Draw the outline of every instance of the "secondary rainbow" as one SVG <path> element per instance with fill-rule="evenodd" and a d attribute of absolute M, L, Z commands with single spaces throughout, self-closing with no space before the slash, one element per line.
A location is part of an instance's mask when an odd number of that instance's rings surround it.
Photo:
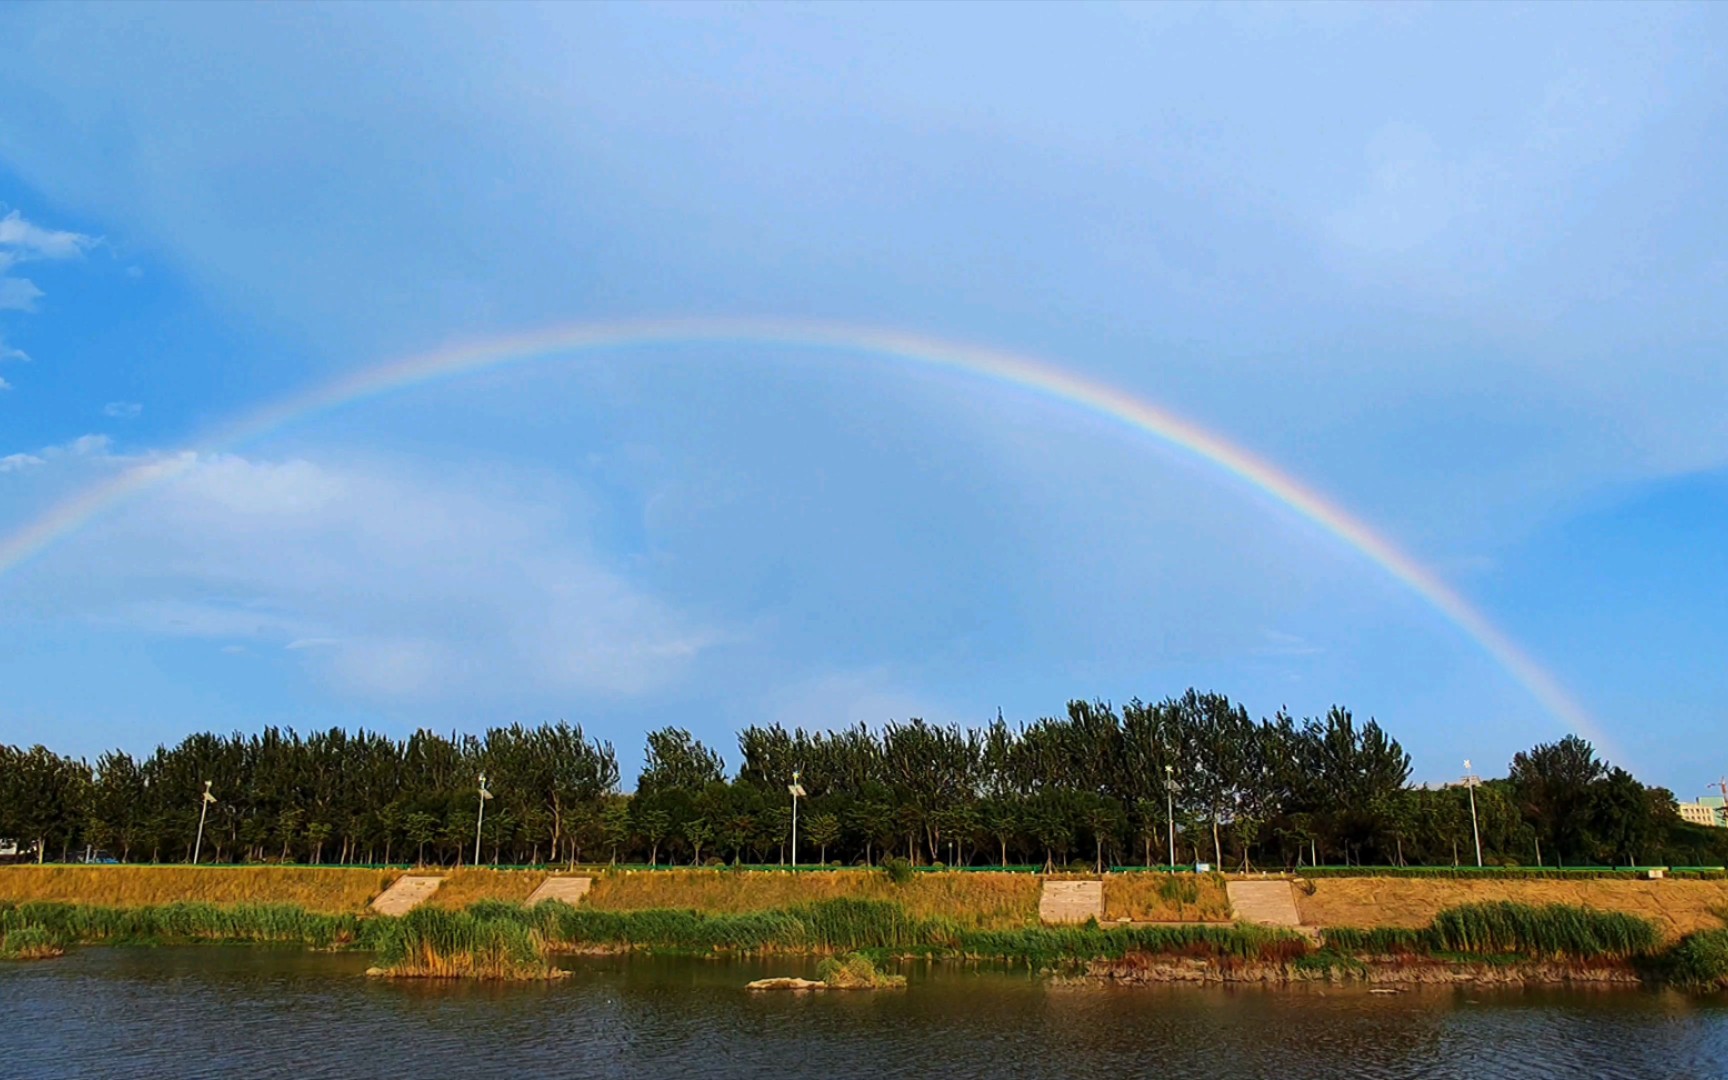
<path fill-rule="evenodd" d="M 817 348 L 895 360 L 919 367 L 951 371 L 1041 394 L 1118 422 L 1209 463 L 1268 496 L 1338 538 L 1416 594 L 1470 638 L 1567 729 L 1607 742 L 1598 725 L 1549 673 L 1452 587 L 1365 523 L 1276 466 L 1219 435 L 1117 387 L 1021 355 L 892 330 L 799 320 L 759 319 L 682 319 L 578 324 L 463 343 L 357 372 L 268 406 L 217 432 L 197 449 L 151 459 L 58 504 L 0 542 L 0 576 L 89 523 L 110 506 L 191 469 L 202 454 L 224 450 L 305 417 L 420 384 L 514 362 L 608 348 L 657 344 L 733 343 Z"/>

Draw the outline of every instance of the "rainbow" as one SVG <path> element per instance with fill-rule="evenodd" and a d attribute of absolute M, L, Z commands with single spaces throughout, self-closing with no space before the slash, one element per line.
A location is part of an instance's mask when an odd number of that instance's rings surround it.
<path fill-rule="evenodd" d="M 148 461 L 69 498 L 0 541 L 0 577 L 93 520 L 107 508 L 191 469 L 204 453 L 223 450 L 303 418 L 406 388 L 513 362 L 608 348 L 662 344 L 732 343 L 817 348 L 901 361 L 918 367 L 949 371 L 1039 394 L 1111 420 L 1189 454 L 1277 501 L 1365 557 L 1432 607 L 1491 657 L 1565 728 L 1607 742 L 1597 724 L 1549 673 L 1453 588 L 1362 521 L 1274 465 L 1217 434 L 1116 387 L 1013 353 L 890 330 L 808 321 L 768 319 L 691 319 L 578 324 L 462 343 L 354 373 L 267 406 L 204 440 L 200 449 Z"/>

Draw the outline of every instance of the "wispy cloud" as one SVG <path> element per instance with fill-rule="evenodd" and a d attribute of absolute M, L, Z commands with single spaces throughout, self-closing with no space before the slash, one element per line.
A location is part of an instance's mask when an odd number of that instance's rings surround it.
<path fill-rule="evenodd" d="M 29 313 L 37 311 L 37 302 L 46 294 L 30 280 L 22 277 L 0 277 L 0 310 L 20 311 Z"/>
<path fill-rule="evenodd" d="M 44 561 L 54 594 L 49 604 L 63 616 L 165 637 L 197 638 L 247 646 L 254 654 L 286 653 L 344 698 L 382 703 L 524 698 L 632 698 L 675 684 L 694 661 L 725 636 L 656 596 L 600 555 L 582 527 L 583 493 L 526 478 L 468 475 L 461 469 L 374 461 L 265 460 L 218 454 L 197 456 L 177 477 L 69 544 L 65 559 Z M 0 470 L 34 469 L 47 484 L 61 468 L 70 482 L 86 482 L 92 469 L 131 469 L 154 459 L 115 453 L 100 439 L 85 440 L 0 460 Z"/>
<path fill-rule="evenodd" d="M 14 210 L 0 218 L 0 310 L 34 314 L 38 309 L 38 303 L 46 294 L 32 279 L 10 272 L 20 265 L 34 261 L 62 261 L 80 257 L 98 242 L 96 238 L 76 232 L 41 227 L 23 218 L 19 211 Z M 8 346 L 4 338 L 0 336 L 0 361 L 30 359 L 23 351 Z M 0 380 L 0 389 L 9 388 Z"/>
<path fill-rule="evenodd" d="M 1252 650 L 1255 655 L 1266 657 L 1300 657 L 1315 656 L 1324 653 L 1325 649 L 1311 642 L 1302 636 L 1281 631 L 1271 628 L 1262 628 L 1261 633 L 1263 640 L 1261 644 Z"/>
<path fill-rule="evenodd" d="M 283 648 L 288 651 L 298 651 L 323 647 L 333 647 L 343 644 L 340 638 L 298 638 L 287 643 Z"/>
<path fill-rule="evenodd" d="M 43 228 L 23 219 L 19 211 L 14 210 L 0 220 L 0 249 L 4 249 L 20 261 L 31 258 L 60 260 L 80 256 L 97 242 L 95 238 L 76 232 Z"/>
<path fill-rule="evenodd" d="M 128 419 L 137 417 L 142 412 L 143 406 L 138 402 L 114 401 L 105 405 L 103 411 L 104 415 L 111 418 Z"/>

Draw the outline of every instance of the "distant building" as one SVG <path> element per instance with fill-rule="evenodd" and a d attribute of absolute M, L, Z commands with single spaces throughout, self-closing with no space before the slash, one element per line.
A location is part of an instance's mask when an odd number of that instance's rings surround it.
<path fill-rule="evenodd" d="M 1677 804 L 1677 809 L 1680 816 L 1687 822 L 1703 826 L 1728 828 L 1728 807 L 1722 797 L 1706 796 L 1693 802 Z"/>

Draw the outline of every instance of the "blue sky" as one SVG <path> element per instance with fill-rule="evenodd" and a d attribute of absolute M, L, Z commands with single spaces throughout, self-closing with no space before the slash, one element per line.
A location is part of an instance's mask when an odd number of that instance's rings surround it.
<path fill-rule="evenodd" d="M 1714 6 L 707 6 L 13 6 L 0 18 L 0 536 L 118 469 L 202 447 L 184 475 L 114 509 L 0 580 L 0 738 L 87 753 L 266 723 L 448 728 L 569 718 L 616 742 L 632 776 L 646 728 L 676 722 L 723 746 L 742 723 L 1031 720 L 1078 696 L 1157 698 L 1192 685 L 1226 690 L 1258 714 L 1347 704 L 1388 724 L 1435 780 L 1564 732 L 1472 642 L 1356 552 L 1225 475 L 1053 401 L 830 355 L 732 345 L 628 349 L 498 369 L 309 417 L 238 446 L 206 447 L 224 421 L 320 381 L 455 340 L 598 318 L 817 316 L 1027 352 L 1159 403 L 1278 463 L 1375 525 L 1479 605 L 1597 715 L 1613 756 L 1689 798 L 1728 767 L 1716 751 L 1728 712 L 1728 363 L 1726 17 Z"/>

